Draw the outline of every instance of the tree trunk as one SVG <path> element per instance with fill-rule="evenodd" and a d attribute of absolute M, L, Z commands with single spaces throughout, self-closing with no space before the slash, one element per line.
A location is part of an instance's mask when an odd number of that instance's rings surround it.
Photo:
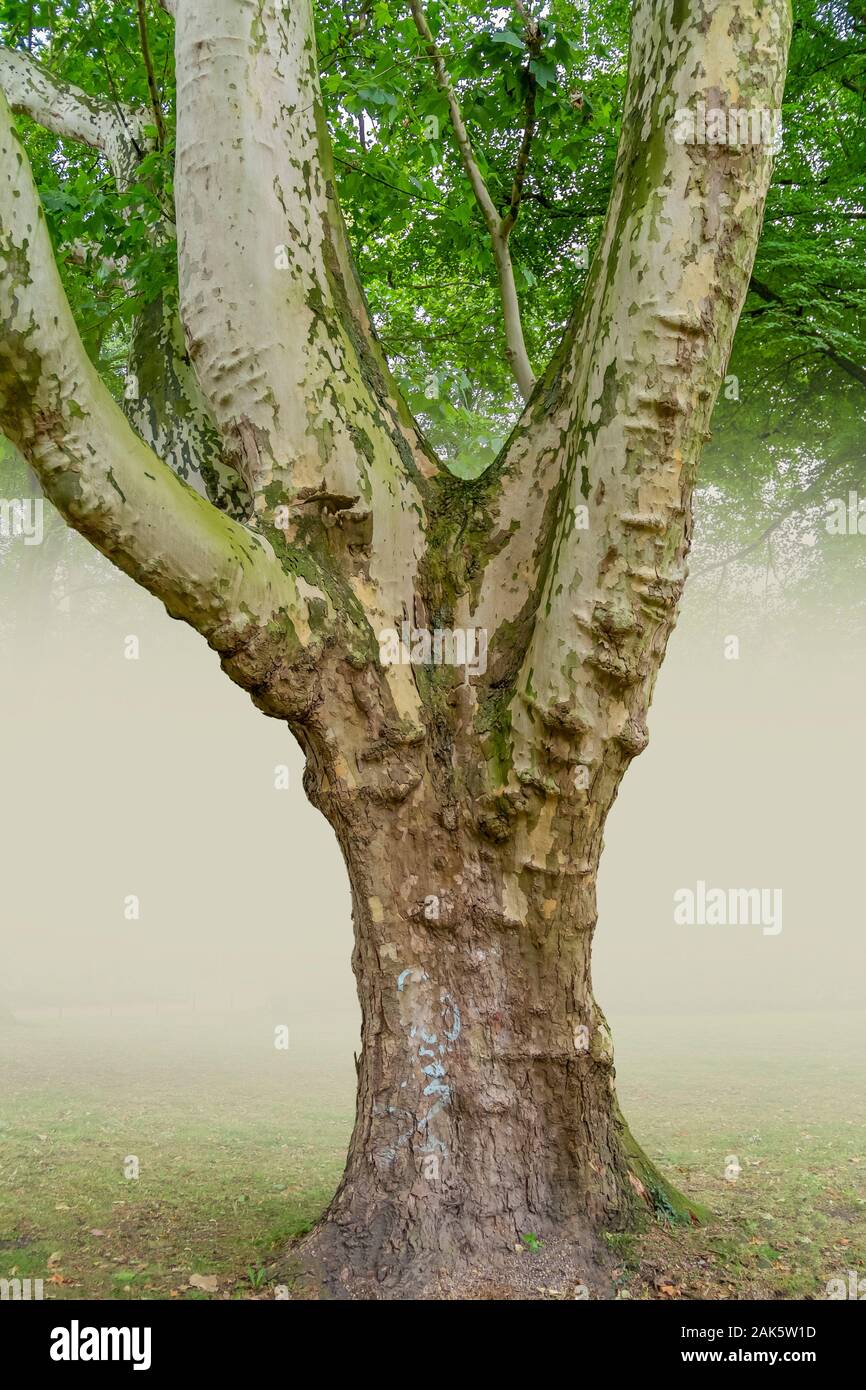
<path fill-rule="evenodd" d="M 592 993 L 590 954 L 596 918 L 595 891 L 600 829 L 586 842 L 582 831 L 595 817 L 550 817 L 533 854 L 528 841 L 500 843 L 471 825 L 455 802 L 436 790 L 434 774 L 397 805 L 351 796 L 337 808 L 326 773 L 307 775 L 308 792 L 336 826 L 351 879 L 355 936 L 354 966 L 363 1016 L 356 1122 L 344 1178 L 323 1220 L 289 1263 L 290 1272 L 305 1269 L 328 1294 L 361 1298 L 500 1292 L 523 1287 L 522 1236 L 542 1241 L 565 1283 L 605 1289 L 605 1248 L 599 1232 L 629 1225 L 654 1208 L 685 1220 L 697 1212 L 658 1175 L 631 1139 L 616 1104 L 611 1034 Z"/>

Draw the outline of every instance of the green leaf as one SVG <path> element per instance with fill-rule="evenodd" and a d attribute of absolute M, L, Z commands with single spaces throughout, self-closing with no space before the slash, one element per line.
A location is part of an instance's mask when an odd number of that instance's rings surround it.
<path fill-rule="evenodd" d="M 525 47 L 523 39 L 518 35 L 509 29 L 497 32 L 490 36 L 493 43 L 504 44 L 522 51 Z"/>
<path fill-rule="evenodd" d="M 556 81 L 556 69 L 549 64 L 544 62 L 540 59 L 532 59 L 529 64 L 529 68 L 542 88 L 547 88 Z"/>
<path fill-rule="evenodd" d="M 358 89 L 358 96 L 366 103 L 378 106 L 390 105 L 397 106 L 397 99 L 393 92 L 384 89 L 380 87 L 365 86 Z"/>

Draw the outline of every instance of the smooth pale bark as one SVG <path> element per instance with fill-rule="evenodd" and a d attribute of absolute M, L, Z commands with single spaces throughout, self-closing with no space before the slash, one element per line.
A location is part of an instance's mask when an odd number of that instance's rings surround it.
<path fill-rule="evenodd" d="M 71 83 L 60 81 L 35 62 L 30 55 L 0 47 L 0 85 L 12 109 L 29 115 L 45 128 L 62 137 L 87 144 L 106 154 L 118 185 L 123 188 L 130 181 L 137 163 L 149 147 L 143 130 L 150 116 L 146 110 L 95 98 Z"/>
<path fill-rule="evenodd" d="M 43 212 L 5 96 L 0 97 L 0 427 L 36 471 L 46 493 L 68 520 L 115 563 L 161 599 L 173 616 L 184 618 L 223 649 L 235 648 L 253 628 L 283 617 L 292 640 L 302 642 L 310 632 L 307 607 L 292 576 L 277 562 L 267 542 L 220 513 L 185 485 L 134 434 L 85 353 L 57 273 Z"/>
<path fill-rule="evenodd" d="M 635 1145 L 617 1109 L 609 1032 L 592 992 L 590 961 L 597 869 L 605 818 L 627 763 L 646 743 L 646 712 L 685 576 L 693 479 L 754 257 L 771 163 L 769 149 L 678 145 L 672 135 L 678 107 L 779 107 L 790 31 L 788 0 L 635 6 L 627 101 L 610 211 L 583 300 L 496 468 L 473 485 L 448 477 L 428 456 L 383 364 L 355 278 L 334 191 L 318 91 L 309 8 L 239 0 L 177 0 L 178 204 L 181 304 L 193 367 L 228 460 L 253 498 L 252 527 L 240 528 L 179 482 L 127 428 L 83 357 L 57 281 L 28 173 L 4 129 L 0 237 L 3 271 L 0 424 L 28 455 L 63 514 L 223 651 L 225 668 L 267 713 L 285 719 L 307 753 L 306 790 L 336 830 L 351 880 L 363 1032 L 357 1121 L 345 1179 L 324 1220 L 291 1259 L 329 1292 L 364 1297 L 510 1286 L 515 1242 L 529 1232 L 563 1249 L 576 1279 L 602 1281 L 601 1229 L 630 1225 L 646 1209 L 687 1220 L 695 1215 Z M 485 627 L 490 643 L 488 671 L 471 679 L 456 666 L 381 665 L 377 638 L 403 620 L 422 628 Z M 586 505 L 589 529 L 574 525 Z"/>
<path fill-rule="evenodd" d="M 226 465 L 223 446 L 189 361 L 175 300 L 162 293 L 154 303 L 145 306 L 134 323 L 128 366 L 128 390 L 123 407 L 137 433 L 178 476 L 230 514 L 244 518 L 251 509 L 252 499 L 235 470 Z M 74 85 L 58 80 L 26 53 L 0 48 L 0 85 L 14 111 L 25 114 L 52 133 L 99 150 L 108 160 L 118 192 L 125 195 L 134 186 L 142 159 L 153 148 L 144 130 L 152 116 L 145 110 L 92 97 Z M 174 240 L 174 226 L 167 220 L 149 232 L 154 243 Z M 99 253 L 98 248 L 82 248 L 82 258 Z"/>

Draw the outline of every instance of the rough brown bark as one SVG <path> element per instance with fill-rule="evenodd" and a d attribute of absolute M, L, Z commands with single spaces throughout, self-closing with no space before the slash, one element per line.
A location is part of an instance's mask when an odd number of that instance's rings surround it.
<path fill-rule="evenodd" d="M 610 1032 L 592 993 L 590 954 L 596 919 L 595 884 L 605 806 L 567 807 L 528 787 L 508 829 L 478 813 L 478 804 L 452 776 L 455 757 L 469 756 L 473 741 L 466 684 L 452 672 L 443 679 L 442 717 L 421 734 L 402 736 L 363 677 L 354 679 L 355 732 L 333 737 L 335 715 L 326 708 L 341 684 L 326 676 L 305 733 L 307 793 L 336 829 L 351 880 L 355 936 L 354 965 L 363 1015 L 356 1122 L 343 1181 L 320 1225 L 280 1266 L 295 1288 L 338 1297 L 479 1296 L 519 1292 L 522 1282 L 521 1238 L 533 1235 L 557 1254 L 566 1278 L 602 1294 L 608 1288 L 602 1231 L 629 1226 L 660 1209 L 686 1221 L 694 1211 L 655 1171 L 631 1139 L 617 1106 Z M 357 749 L 351 776 L 343 752 L 350 739 Z"/>

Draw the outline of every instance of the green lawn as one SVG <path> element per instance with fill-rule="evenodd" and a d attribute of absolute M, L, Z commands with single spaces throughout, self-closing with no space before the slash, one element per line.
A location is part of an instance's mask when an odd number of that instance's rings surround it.
<path fill-rule="evenodd" d="M 673 1232 L 658 1228 L 626 1250 L 625 1269 L 642 1256 L 640 1277 L 625 1280 L 635 1296 L 658 1296 L 658 1285 L 672 1285 L 674 1292 L 661 1295 L 695 1298 L 824 1298 L 827 1281 L 853 1269 L 866 1279 L 866 1015 L 842 1012 L 833 1016 L 744 1015 L 739 1018 L 628 1020 L 619 1030 L 620 1094 L 624 1110 L 644 1146 L 674 1182 L 713 1210 L 715 1220 L 705 1227 Z M 725 1159 L 736 1154 L 741 1171 L 734 1183 L 725 1179 Z"/>
<path fill-rule="evenodd" d="M 280 1245 L 314 1221 L 339 1179 L 353 1114 L 352 1020 L 342 1019 L 326 1038 L 320 1020 L 308 1019 L 288 1052 L 276 1051 L 268 1024 L 254 1015 L 231 1020 L 189 1018 L 32 1018 L 0 1027 L 0 1277 L 44 1278 L 47 1297 L 130 1298 L 271 1297 L 267 1267 Z M 656 1224 L 640 1237 L 613 1237 L 620 1290 L 632 1298 L 823 1298 L 827 1281 L 852 1269 L 866 1279 L 866 1031 L 862 1015 L 795 1018 L 767 1014 L 736 1019 L 614 1019 L 621 1101 L 636 1136 L 674 1182 L 713 1209 L 711 1224 L 686 1230 Z M 725 1159 L 733 1153 L 742 1169 L 735 1183 L 725 1179 Z M 124 1176 L 124 1161 L 138 1158 L 139 1178 Z M 195 1275 L 211 1277 L 205 1290 L 189 1283 Z"/>

